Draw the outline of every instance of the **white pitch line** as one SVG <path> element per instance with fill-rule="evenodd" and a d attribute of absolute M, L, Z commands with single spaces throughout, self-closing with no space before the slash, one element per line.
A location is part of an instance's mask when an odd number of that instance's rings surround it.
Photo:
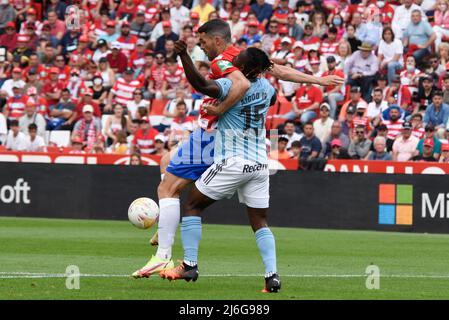
<path fill-rule="evenodd" d="M 0 279 L 45 278 L 65 278 L 69 275 L 58 273 L 53 274 L 49 273 L 16 272 L 0 272 Z M 364 278 L 368 275 L 358 274 L 287 274 L 280 276 L 290 278 Z M 394 274 L 388 274 L 382 275 L 381 273 L 380 278 L 408 278 L 449 279 L 449 275 L 432 275 Z M 131 278 L 131 275 L 127 274 L 79 274 L 79 277 L 90 278 Z M 200 274 L 201 277 L 263 277 L 263 274 Z M 77 274 L 70 274 L 71 278 Z"/>

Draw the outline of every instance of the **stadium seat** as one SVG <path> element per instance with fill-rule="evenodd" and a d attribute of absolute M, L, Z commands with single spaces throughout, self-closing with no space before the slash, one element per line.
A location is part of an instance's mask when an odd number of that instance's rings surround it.
<path fill-rule="evenodd" d="M 0 146 L 0 151 L 6 151 L 7 150 L 5 146 L 1 145 Z"/>
<path fill-rule="evenodd" d="M 150 120 L 150 124 L 153 126 L 157 126 L 161 124 L 162 120 L 164 120 L 165 116 L 157 115 L 151 115 L 149 116 Z M 171 119 L 170 117 L 169 119 Z"/>
<path fill-rule="evenodd" d="M 61 148 L 56 146 L 47 146 L 47 152 L 52 153 L 59 153 L 61 150 Z"/>
<path fill-rule="evenodd" d="M 55 145 L 59 147 L 65 147 L 69 145 L 70 143 L 70 139 L 71 133 L 70 131 L 62 130 L 55 130 L 51 132 L 49 141 L 49 145 Z"/>
<path fill-rule="evenodd" d="M 163 112 L 168 101 L 169 100 L 163 99 L 155 99 L 151 101 L 150 115 L 163 115 Z"/>

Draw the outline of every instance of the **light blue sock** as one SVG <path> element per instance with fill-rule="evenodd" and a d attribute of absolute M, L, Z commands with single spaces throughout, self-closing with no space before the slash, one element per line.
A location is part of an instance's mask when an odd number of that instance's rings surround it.
<path fill-rule="evenodd" d="M 260 252 L 265 268 L 265 277 L 269 276 L 274 273 L 277 273 L 276 260 L 276 255 L 275 240 L 271 230 L 267 227 L 259 229 L 255 232 L 256 242 Z"/>
<path fill-rule="evenodd" d="M 202 228 L 201 221 L 201 217 L 194 216 L 182 217 L 181 228 L 181 236 L 183 245 L 184 253 L 184 262 L 191 266 L 196 266 L 198 259 L 198 253 L 199 243 L 201 239 Z"/>

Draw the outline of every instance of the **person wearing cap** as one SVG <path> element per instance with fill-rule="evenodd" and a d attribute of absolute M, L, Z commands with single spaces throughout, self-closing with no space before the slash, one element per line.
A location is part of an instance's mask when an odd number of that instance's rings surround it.
<path fill-rule="evenodd" d="M 344 92 L 345 88 L 343 84 L 335 87 L 334 85 L 324 87 L 324 98 L 328 102 L 331 109 L 330 114 L 331 119 L 337 119 L 337 104 L 345 99 Z M 321 75 L 324 77 L 332 75 L 344 78 L 344 72 L 336 68 L 337 64 L 335 57 L 331 55 L 326 58 L 327 66 L 327 70 Z"/>
<path fill-rule="evenodd" d="M 449 163 L 449 143 L 446 143 L 442 145 L 442 152 L 439 159 L 439 163 Z"/>
<path fill-rule="evenodd" d="M 150 154 L 155 151 L 155 137 L 160 133 L 151 126 L 148 116 L 144 116 L 141 120 L 140 128 L 135 132 L 134 137 L 132 141 L 131 148 L 131 153 L 140 151 L 141 154 Z"/>
<path fill-rule="evenodd" d="M 255 13 L 260 24 L 265 28 L 269 21 L 273 13 L 273 8 L 271 4 L 267 4 L 265 0 L 257 0 L 256 2 L 251 5 L 251 10 Z"/>
<path fill-rule="evenodd" d="M 17 37 L 17 43 L 16 47 L 12 52 L 13 58 L 19 57 L 23 58 L 24 57 L 30 58 L 28 57 L 36 50 L 30 46 L 30 36 L 27 34 L 18 34 Z M 19 60 L 22 62 L 23 64 L 23 60 Z"/>
<path fill-rule="evenodd" d="M 371 93 L 376 74 L 379 66 L 377 58 L 373 52 L 373 46 L 369 43 L 362 43 L 358 51 L 354 52 L 347 60 L 344 67 L 344 72 L 348 77 L 348 84 L 351 86 L 360 86 L 363 93 L 363 97 L 365 101 L 370 102 L 371 100 Z"/>
<path fill-rule="evenodd" d="M 148 23 L 145 20 L 145 12 L 141 10 L 138 10 L 135 18 L 132 22 L 130 26 L 131 31 L 129 32 L 133 35 L 139 38 L 141 38 L 145 40 L 149 40 L 152 30 L 152 26 Z"/>
<path fill-rule="evenodd" d="M 98 40 L 101 39 L 106 41 L 108 45 L 116 42 L 120 35 L 117 31 L 117 25 L 115 20 L 108 20 L 106 23 L 106 32 L 102 34 L 98 37 Z"/>
<path fill-rule="evenodd" d="M 339 118 L 338 118 L 340 122 L 344 122 L 346 118 L 346 114 L 349 107 L 353 107 L 353 114 L 355 114 L 357 105 L 360 103 L 368 105 L 364 99 L 363 100 L 362 95 L 361 88 L 357 86 L 354 86 L 349 89 L 350 91 L 350 99 L 343 104 L 340 111 Z"/>
<path fill-rule="evenodd" d="M 99 64 L 100 59 L 103 58 L 107 61 L 107 57 L 111 52 L 105 39 L 98 39 L 96 45 L 96 50 L 93 52 L 92 59 L 95 63 Z"/>
<path fill-rule="evenodd" d="M 128 57 L 122 52 L 120 43 L 114 41 L 111 45 L 111 53 L 110 53 L 106 56 L 109 67 L 113 70 L 115 74 L 121 74 L 124 72 L 128 65 Z"/>
<path fill-rule="evenodd" d="M 428 138 L 423 141 L 423 152 L 411 158 L 411 161 L 428 162 L 437 162 L 438 157 L 439 159 L 439 153 L 437 157 L 434 152 L 434 148 L 435 146 L 434 141 L 432 138 Z"/>
<path fill-rule="evenodd" d="M 287 17 L 289 12 L 291 11 L 289 7 L 289 1 L 287 0 L 280 0 L 278 3 L 277 7 L 273 9 L 273 13 L 271 19 L 271 21 L 276 21 L 280 24 L 285 25 L 289 22 L 288 21 Z"/>
<path fill-rule="evenodd" d="M 420 140 L 412 134 L 413 127 L 410 122 L 404 122 L 402 126 L 401 134 L 397 136 L 393 144 L 392 149 L 393 161 L 408 161 L 417 154 L 417 147 Z"/>
<path fill-rule="evenodd" d="M 57 104 L 58 103 L 60 98 L 61 98 L 61 93 L 63 88 L 66 87 L 65 83 L 59 80 L 59 69 L 56 67 L 52 67 L 49 71 L 49 77 L 47 81 L 45 83 L 42 90 L 42 93 L 44 96 L 48 101 L 48 106 L 50 107 Z"/>
<path fill-rule="evenodd" d="M 179 37 L 178 35 L 172 31 L 172 23 L 169 21 L 163 21 L 162 24 L 163 29 L 163 33 L 157 40 L 154 49 L 155 52 L 161 52 L 166 53 L 165 50 L 165 44 L 167 40 L 171 40 L 176 41 L 180 38 Z"/>
<path fill-rule="evenodd" d="M 313 124 L 314 128 L 315 135 L 318 137 L 323 145 L 328 138 L 330 134 L 332 125 L 334 121 L 334 120 L 330 118 L 330 109 L 331 109 L 328 103 L 322 103 L 320 107 L 320 114 L 319 119 L 315 120 Z"/>
<path fill-rule="evenodd" d="M 441 153 L 442 144 L 440 140 L 436 137 L 435 132 L 435 127 L 431 124 L 427 124 L 425 127 L 425 133 L 421 140 L 420 140 L 416 149 L 417 149 L 419 155 L 423 155 L 424 149 L 424 142 L 429 139 L 433 139 L 433 154 L 435 159 L 438 159 Z"/>
<path fill-rule="evenodd" d="M 449 118 L 449 105 L 443 103 L 443 95 L 442 91 L 438 90 L 433 93 L 434 94 L 432 98 L 432 103 L 427 107 L 425 112 L 423 121 L 424 125 L 431 123 L 435 128 L 437 130 L 437 134 L 438 138 L 443 138 Z"/>
<path fill-rule="evenodd" d="M 208 21 L 209 14 L 217 10 L 206 0 L 198 0 L 198 5 L 192 8 L 191 12 L 195 12 L 199 14 L 200 24 L 202 24 Z"/>
<path fill-rule="evenodd" d="M 258 21 L 252 20 L 247 23 L 247 33 L 243 35 L 242 34 L 242 38 L 246 40 L 248 45 L 248 46 L 252 46 L 255 42 L 260 42 L 261 40 L 261 36 L 259 30 L 259 25 Z"/>
<path fill-rule="evenodd" d="M 8 97 L 12 97 L 14 95 L 13 91 L 13 87 L 17 87 L 22 88 L 26 85 L 26 83 L 22 78 L 22 69 L 17 67 L 14 67 L 12 71 L 11 78 L 4 81 L 2 86 L 1 86 L 0 90 L 6 91 L 8 95 Z"/>
<path fill-rule="evenodd" d="M 280 49 L 275 51 L 272 53 L 271 58 L 273 62 L 278 64 L 285 65 L 287 61 L 293 57 L 293 53 L 291 52 L 291 48 L 292 42 L 290 38 L 291 37 L 283 37 L 281 40 L 281 44 Z"/>
<path fill-rule="evenodd" d="M 94 116 L 94 110 L 93 106 L 89 104 L 85 104 L 82 109 L 82 118 L 75 123 L 72 134 L 72 139 L 78 136 L 82 140 L 84 145 L 89 149 L 93 147 L 97 140 L 97 138 L 101 133 L 101 124 L 100 119 Z"/>
<path fill-rule="evenodd" d="M 409 51 L 413 52 L 412 54 L 415 58 L 417 62 L 421 63 L 425 57 L 431 53 L 432 47 L 436 39 L 436 34 L 427 20 L 422 18 L 423 14 L 421 9 L 414 9 L 411 14 L 411 22 L 404 31 L 402 40 L 404 45 Z"/>
<path fill-rule="evenodd" d="M 352 137 L 356 136 L 356 131 L 358 126 L 360 125 L 365 127 L 365 129 L 367 136 L 370 136 L 372 129 L 369 118 L 366 116 L 367 110 L 367 105 L 361 102 L 360 102 L 356 105 L 356 109 L 354 117 L 352 119 L 352 123 L 351 125 L 353 130 L 350 133 L 350 137 Z"/>
<path fill-rule="evenodd" d="M 15 24 L 15 23 L 11 21 L 7 23 L 6 24 L 5 29 L 5 33 L 0 35 L 0 47 L 5 47 L 7 51 L 11 52 L 16 48 L 17 44 L 17 40 L 18 34 L 16 33 Z"/>
<path fill-rule="evenodd" d="M 133 51 L 130 56 L 129 61 L 129 66 L 136 70 L 140 71 L 145 64 L 145 52 L 147 51 L 146 46 L 146 42 L 143 38 L 139 38 L 136 43 L 136 50 Z"/>
<path fill-rule="evenodd" d="M 158 38 L 164 35 L 164 28 L 163 26 L 164 22 L 170 22 L 171 30 L 173 32 L 178 35 L 180 34 L 181 30 L 181 26 L 175 21 L 171 19 L 170 9 L 167 7 L 161 10 L 161 21 L 156 24 L 153 29 L 150 37 L 150 41 L 152 44 L 152 48 L 155 48 L 156 44 Z"/>
<path fill-rule="evenodd" d="M 329 145 L 328 149 L 329 148 L 328 152 L 325 157 L 326 159 L 331 160 L 352 159 L 349 155 L 346 147 L 344 147 L 343 142 L 338 138 L 334 138 L 328 143 Z"/>
<path fill-rule="evenodd" d="M 334 139 L 338 139 L 341 143 L 342 147 L 347 150 L 349 146 L 350 142 L 349 137 L 344 133 L 343 132 L 342 124 L 338 121 L 334 121 L 332 124 L 329 136 L 327 138 L 325 142 L 324 140 L 323 146 L 322 155 L 324 158 L 328 157 L 332 150 L 331 143 Z M 348 158 L 350 158 L 349 155 Z"/>

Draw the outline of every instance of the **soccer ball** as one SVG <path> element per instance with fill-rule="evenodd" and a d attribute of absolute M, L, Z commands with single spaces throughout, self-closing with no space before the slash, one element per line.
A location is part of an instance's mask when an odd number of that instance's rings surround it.
<path fill-rule="evenodd" d="M 142 197 L 137 199 L 133 201 L 129 207 L 128 212 L 128 217 L 130 222 L 136 227 L 142 229 L 147 229 L 154 225 L 157 221 L 159 216 L 159 208 L 157 203 L 153 200 L 149 198 Z"/>

